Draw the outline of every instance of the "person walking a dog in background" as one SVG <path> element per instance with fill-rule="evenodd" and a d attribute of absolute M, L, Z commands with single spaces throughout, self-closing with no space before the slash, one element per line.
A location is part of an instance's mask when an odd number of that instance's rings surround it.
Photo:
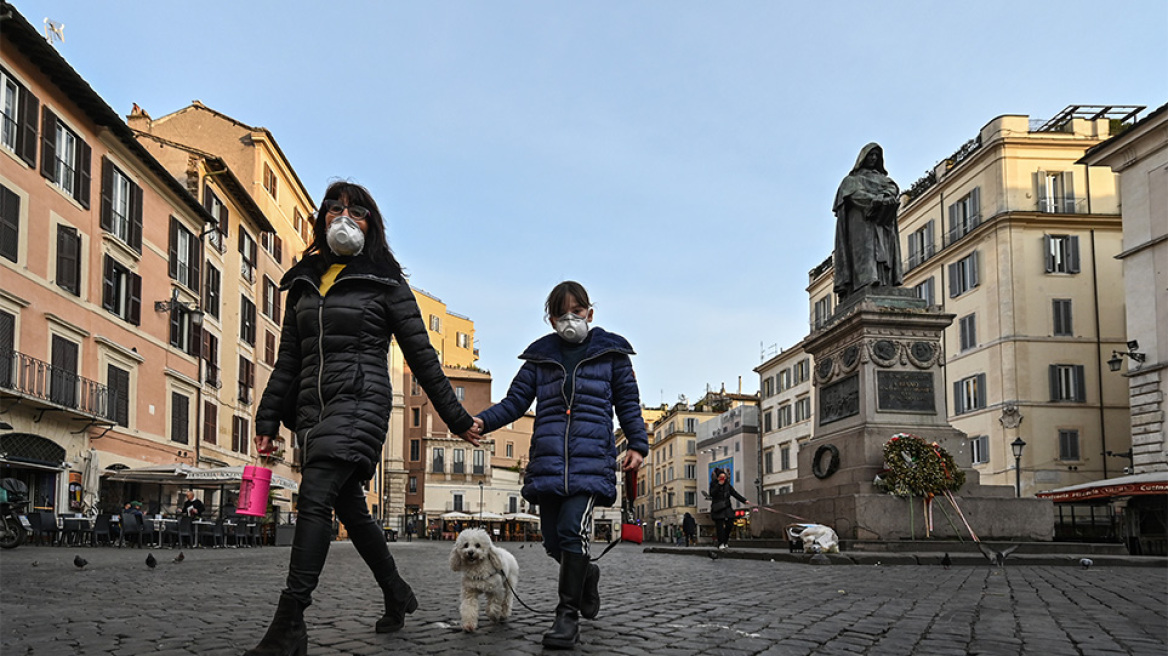
<path fill-rule="evenodd" d="M 589 545 L 594 505 L 612 506 L 616 499 L 617 455 L 612 420 L 614 412 L 628 441 L 628 449 L 620 468 L 635 473 L 648 453 L 648 441 L 641 410 L 639 391 L 630 357 L 635 352 L 625 338 L 591 325 L 594 313 L 586 290 L 579 282 L 563 281 L 552 290 L 545 303 L 546 318 L 556 331 L 535 341 L 519 356 L 524 362 L 503 400 L 475 417 L 476 427 L 484 435 L 521 418 L 535 400 L 536 414 L 522 493 L 527 502 L 539 504 L 545 551 L 559 563 L 558 600 L 553 626 L 541 639 L 545 647 L 571 649 L 579 640 L 579 615 L 592 620 L 599 611 L 599 567 L 590 561 Z"/>
<path fill-rule="evenodd" d="M 734 519 L 734 511 L 731 501 L 731 497 L 738 499 L 741 503 L 747 503 L 747 499 L 735 490 L 729 481 L 727 472 L 717 467 L 714 471 L 714 477 L 710 484 L 709 495 L 711 502 L 711 516 L 715 523 L 716 537 L 719 549 L 727 549 L 731 523 Z"/>
<path fill-rule="evenodd" d="M 254 656 L 287 656 L 308 651 L 304 610 L 310 604 L 332 540 L 334 511 L 384 594 L 385 611 L 374 627 L 379 634 L 401 630 L 405 616 L 419 606 L 412 588 L 400 577 L 383 532 L 368 512 L 363 485 L 373 477 L 387 432 L 393 397 L 387 357 L 391 338 L 396 338 L 410 369 L 451 431 L 476 446 L 480 443 L 471 417 L 458 402 L 430 340 L 415 297 L 387 243 L 383 218 L 366 188 L 344 181 L 330 184 L 314 222 L 314 237 L 302 260 L 284 275 L 280 288 L 288 293 L 277 361 L 257 410 L 255 444 L 260 453 L 270 452 L 281 422 L 296 434 L 304 451 L 296 525 L 286 583 L 274 618 L 260 644 L 246 654 Z"/>

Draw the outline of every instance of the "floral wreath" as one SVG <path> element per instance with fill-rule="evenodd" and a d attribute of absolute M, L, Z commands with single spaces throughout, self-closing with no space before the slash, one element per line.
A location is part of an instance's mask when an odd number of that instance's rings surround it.
<path fill-rule="evenodd" d="M 875 484 L 888 493 L 900 497 L 919 496 L 929 498 L 947 491 L 956 492 L 965 482 L 965 474 L 956 464 L 951 455 L 936 442 L 930 443 L 915 435 L 900 432 L 885 443 L 883 451 L 886 468 L 877 475 Z"/>

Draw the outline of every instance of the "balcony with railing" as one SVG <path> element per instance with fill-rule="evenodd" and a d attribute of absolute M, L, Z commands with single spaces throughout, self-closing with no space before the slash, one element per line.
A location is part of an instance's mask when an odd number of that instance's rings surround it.
<path fill-rule="evenodd" d="M 974 230 L 981 224 L 982 218 L 980 212 L 978 212 L 962 218 L 942 234 L 944 235 L 942 249 L 958 241 Z"/>
<path fill-rule="evenodd" d="M 17 351 L 0 351 L 0 394 L 12 396 L 39 408 L 38 422 L 47 412 L 60 411 L 78 415 L 82 418 L 89 419 L 91 424 L 110 424 L 114 421 L 119 402 L 119 392 L 95 381 L 82 377 L 75 372 L 55 366 Z"/>
<path fill-rule="evenodd" d="M 1042 213 L 1069 214 L 1081 214 L 1086 212 L 1086 198 L 1075 198 L 1071 196 L 1040 197 L 1038 200 L 1038 211 Z"/>
<path fill-rule="evenodd" d="M 255 264 L 245 259 L 241 261 L 240 270 L 241 275 L 248 283 L 255 283 L 255 271 L 256 267 Z"/>
<path fill-rule="evenodd" d="M 903 271 L 906 273 L 918 267 L 935 255 L 935 246 L 931 243 L 927 243 L 923 249 L 919 250 L 910 249 L 908 258 L 903 261 Z"/>

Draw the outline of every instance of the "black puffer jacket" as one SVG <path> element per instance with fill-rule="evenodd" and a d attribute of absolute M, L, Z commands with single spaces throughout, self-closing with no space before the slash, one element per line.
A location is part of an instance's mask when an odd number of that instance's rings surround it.
<path fill-rule="evenodd" d="M 288 292 L 278 358 L 256 414 L 256 433 L 275 436 L 281 423 L 293 430 L 304 449 L 304 464 L 330 459 L 357 463 L 367 479 L 373 476 L 387 432 L 392 403 L 392 389 L 388 369 L 388 352 L 391 336 L 395 336 L 413 375 L 418 379 L 443 421 L 456 435 L 469 429 L 474 422 L 459 403 L 432 346 L 413 292 L 396 268 L 378 264 L 361 255 L 348 263 L 324 298 L 319 293 L 320 273 L 328 267 L 320 255 L 311 256 L 287 271 L 280 288 Z"/>
<path fill-rule="evenodd" d="M 730 482 L 720 483 L 715 480 L 710 483 L 709 495 L 711 499 L 711 513 L 712 519 L 730 520 L 734 518 L 734 510 L 731 503 L 731 496 L 743 503 L 748 503 L 747 499 L 735 490 Z"/>

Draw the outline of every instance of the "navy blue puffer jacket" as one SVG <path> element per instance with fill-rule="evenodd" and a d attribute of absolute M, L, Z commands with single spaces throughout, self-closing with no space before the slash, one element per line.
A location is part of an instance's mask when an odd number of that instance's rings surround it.
<path fill-rule="evenodd" d="M 530 345 L 519 358 L 526 361 L 513 381 L 505 398 L 481 414 L 486 433 L 518 420 L 536 400 L 536 415 L 522 494 L 529 502 L 538 503 L 540 495 L 549 494 L 564 496 L 586 493 L 594 495 L 598 505 L 611 506 L 616 498 L 617 457 L 613 427 L 614 411 L 627 438 L 629 449 L 648 455 L 648 442 L 640 405 L 639 392 L 630 357 L 635 352 L 624 337 L 593 327 L 585 351 L 577 367 L 570 396 L 563 388 L 566 373 L 560 350 L 561 339 L 554 333 L 544 336 Z"/>

